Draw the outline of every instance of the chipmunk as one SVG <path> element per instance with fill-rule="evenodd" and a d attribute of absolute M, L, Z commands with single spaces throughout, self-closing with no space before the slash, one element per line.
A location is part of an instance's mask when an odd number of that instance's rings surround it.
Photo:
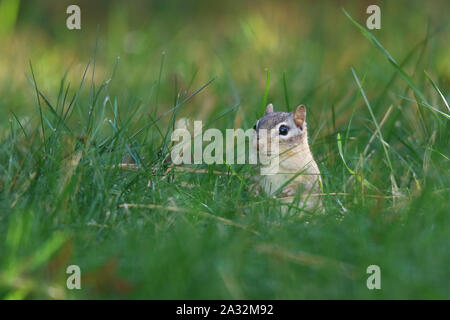
<path fill-rule="evenodd" d="M 319 169 L 314 159 L 309 146 L 308 141 L 306 119 L 306 106 L 300 105 L 292 112 L 274 112 L 273 104 L 269 104 L 266 108 L 264 116 L 257 121 L 254 127 L 255 133 L 253 142 L 258 150 L 263 149 L 270 155 L 270 153 L 278 152 L 278 162 L 276 167 L 269 168 L 270 174 L 258 177 L 259 186 L 269 195 L 274 195 L 274 193 L 287 183 L 282 190 L 280 196 L 289 198 L 282 201 L 291 203 L 297 194 L 301 194 L 300 198 L 299 207 L 307 209 L 322 208 L 321 198 L 317 196 L 309 196 L 312 194 L 318 195 L 321 191 L 321 178 Z M 267 139 L 261 139 L 261 129 L 267 129 Z M 278 148 L 272 148 L 271 141 L 278 141 Z"/>

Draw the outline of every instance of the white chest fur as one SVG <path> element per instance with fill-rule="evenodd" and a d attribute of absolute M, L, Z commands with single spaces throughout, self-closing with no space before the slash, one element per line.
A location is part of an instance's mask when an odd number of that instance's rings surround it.
<path fill-rule="evenodd" d="M 291 182 L 287 185 L 296 185 L 303 188 L 307 192 L 313 187 L 318 185 L 318 181 L 320 178 L 320 172 L 317 165 L 312 156 L 308 146 L 306 145 L 290 150 L 285 150 L 280 153 L 279 161 L 277 165 L 273 165 L 265 170 L 271 174 L 263 175 L 260 181 L 261 186 L 267 194 L 272 195 L 291 179 Z"/>

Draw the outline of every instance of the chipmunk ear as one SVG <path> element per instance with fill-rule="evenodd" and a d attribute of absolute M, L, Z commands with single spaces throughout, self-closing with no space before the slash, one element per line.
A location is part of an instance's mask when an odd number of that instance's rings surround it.
<path fill-rule="evenodd" d="M 272 113 L 274 112 L 274 109 L 273 104 L 268 104 L 265 111 L 265 114 Z"/>
<path fill-rule="evenodd" d="M 304 123 L 306 118 L 306 107 L 303 105 L 299 105 L 293 112 L 293 116 L 294 122 L 297 126 L 298 127 L 303 130 Z"/>

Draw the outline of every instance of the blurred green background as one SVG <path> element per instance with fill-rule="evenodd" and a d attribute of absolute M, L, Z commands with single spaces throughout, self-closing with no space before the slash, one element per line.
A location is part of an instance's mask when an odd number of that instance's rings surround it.
<path fill-rule="evenodd" d="M 205 118 L 239 100 L 244 111 L 261 102 L 266 82 L 266 68 L 272 73 L 269 100 L 284 105 L 283 76 L 284 72 L 291 104 L 300 103 L 308 93 L 314 94 L 316 104 L 337 102 L 349 92 L 346 81 L 351 65 L 365 73 L 370 67 L 375 70 L 368 85 L 375 90 L 383 88 L 385 73 L 394 71 L 376 67 L 385 60 L 348 20 L 340 10 L 345 7 L 363 26 L 368 16 L 365 12 L 371 1 L 286 1 L 280 3 L 272 1 L 132 1 L 126 4 L 121 1 L 80 1 L 83 29 L 71 31 L 66 28 L 66 9 L 71 1 L 42 1 L 34 3 L 9 0 L 2 0 L 2 14 L 9 19 L 0 19 L 0 30 L 2 45 L 0 56 L 1 117 L 4 125 L 10 109 L 23 116 L 30 115 L 33 100 L 32 89 L 24 74 L 29 72 L 29 60 L 33 63 L 39 86 L 49 95 L 56 95 L 64 72 L 70 69 L 68 78 L 74 86 L 81 77 L 86 64 L 94 55 L 96 38 L 98 42 L 95 78 L 99 82 L 108 79 L 118 56 L 121 64 L 111 89 L 124 104 L 131 99 L 139 99 L 145 104 L 150 104 L 150 93 L 158 78 L 162 55 L 164 54 L 164 70 L 161 81 L 167 85 L 161 86 L 159 109 L 168 109 L 172 104 L 175 78 L 179 88 L 198 87 L 214 76 L 219 76 L 213 87 L 203 93 L 203 98 L 195 101 L 195 105 L 186 106 L 185 110 Z M 432 43 L 426 50 L 434 56 L 427 66 L 444 87 L 449 85 L 450 65 L 448 34 L 447 1 L 433 1 L 426 5 L 419 1 L 381 2 L 382 29 L 373 31 L 381 43 L 399 60 L 406 55 L 421 41 L 433 33 Z M 343 121 L 337 109 L 338 123 Z M 412 62 L 410 68 L 416 68 Z"/>
<path fill-rule="evenodd" d="M 0 297 L 14 299 L 37 298 L 93 298 L 220 299 L 377 298 L 450 298 L 449 211 L 449 119 L 419 102 L 421 94 L 433 108 L 448 114 L 450 80 L 449 1 L 85 1 L 36 1 L 0 0 Z M 325 196 L 326 216 L 307 215 L 306 222 L 297 216 L 281 217 L 275 200 L 252 196 L 243 180 L 252 178 L 249 170 L 233 166 L 233 174 L 214 175 L 212 169 L 231 173 L 227 167 L 202 166 L 208 174 L 166 173 L 166 144 L 162 136 L 171 125 L 171 112 L 149 127 L 155 118 L 164 114 L 211 79 L 215 80 L 181 106 L 174 118 L 185 116 L 212 122 L 219 128 L 250 128 L 263 113 L 265 101 L 272 102 L 278 111 L 291 110 L 302 102 L 307 106 L 311 148 L 322 172 L 326 193 L 346 192 L 345 196 Z M 381 7 L 381 30 L 370 31 L 409 76 L 412 86 L 344 14 L 343 8 L 365 28 L 366 8 L 373 3 Z M 34 75 L 38 88 L 55 109 L 77 96 L 71 112 L 64 123 L 71 131 L 66 133 L 41 96 L 38 104 L 32 79 Z M 379 263 L 382 271 L 382 291 L 369 291 L 366 286 L 366 266 Z M 83 290 L 67 290 L 65 269 L 68 264 L 81 265 Z M 109 169 L 127 156 L 137 156 L 148 166 L 136 172 Z M 73 3 L 81 7 L 81 30 L 66 29 L 66 8 Z M 386 153 L 375 131 L 376 126 L 350 68 L 355 70 L 388 146 Z M 123 208 L 123 202 L 162 206 L 146 208 Z M 336 142 L 339 133 L 343 140 L 342 156 Z M 442 97 L 424 73 L 425 69 L 442 93 Z M 77 93 L 88 63 L 89 67 L 82 89 Z M 367 189 L 364 178 L 376 187 Z M 184 209 L 183 214 L 167 207 Z"/>

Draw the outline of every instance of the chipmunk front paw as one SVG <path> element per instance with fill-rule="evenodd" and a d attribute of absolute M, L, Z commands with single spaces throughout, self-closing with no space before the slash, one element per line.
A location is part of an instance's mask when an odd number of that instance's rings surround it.
<path fill-rule="evenodd" d="M 259 184 L 255 182 L 256 183 L 254 183 L 249 186 L 249 190 L 251 194 L 252 194 L 256 197 L 258 197 L 261 193 L 262 189 L 260 185 Z"/>
<path fill-rule="evenodd" d="M 294 187 L 290 186 L 287 186 L 282 190 L 281 195 L 284 196 L 294 196 L 296 193 L 296 189 Z"/>

